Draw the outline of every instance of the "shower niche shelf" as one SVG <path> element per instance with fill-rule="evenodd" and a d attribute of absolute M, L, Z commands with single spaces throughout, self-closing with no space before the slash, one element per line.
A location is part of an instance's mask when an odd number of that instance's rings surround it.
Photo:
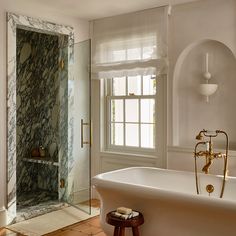
<path fill-rule="evenodd" d="M 58 168 L 59 164 L 60 163 L 51 160 L 44 157 L 35 157 L 33 158 L 23 158 L 24 163 L 25 162 L 36 163 L 42 164 L 49 165 L 57 166 Z"/>

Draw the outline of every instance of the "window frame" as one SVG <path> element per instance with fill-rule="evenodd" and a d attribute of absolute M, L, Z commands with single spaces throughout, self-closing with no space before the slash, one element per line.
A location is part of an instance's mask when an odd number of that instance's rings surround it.
<path fill-rule="evenodd" d="M 157 101 L 158 87 L 156 86 L 156 93 L 151 95 L 143 95 L 143 76 L 141 76 L 141 95 L 132 95 L 128 94 L 128 76 L 125 76 L 126 84 L 126 95 L 113 95 L 112 93 L 113 83 L 113 79 L 105 79 L 105 104 L 104 115 L 106 124 L 105 129 L 105 135 L 104 139 L 106 147 L 105 146 L 106 151 L 112 152 L 116 152 L 134 154 L 140 154 L 147 155 L 156 156 L 158 149 L 157 132 L 158 128 L 157 117 Z M 154 148 L 139 147 L 129 146 L 125 146 L 125 124 L 138 124 L 139 134 L 139 145 L 141 145 L 141 124 L 154 124 Z M 138 99 L 139 106 L 138 113 L 139 118 L 138 122 L 125 122 L 125 115 L 123 113 L 123 122 L 112 122 L 111 117 L 111 100 L 122 99 L 123 101 L 123 112 L 125 113 L 125 101 L 127 99 Z M 154 99 L 155 103 L 154 112 L 154 118 L 153 123 L 141 122 L 141 99 Z M 117 145 L 111 144 L 111 127 L 112 123 L 120 123 L 124 124 L 123 130 L 124 144 L 122 145 Z M 156 85 L 158 80 L 157 75 L 155 79 L 156 81 Z"/>

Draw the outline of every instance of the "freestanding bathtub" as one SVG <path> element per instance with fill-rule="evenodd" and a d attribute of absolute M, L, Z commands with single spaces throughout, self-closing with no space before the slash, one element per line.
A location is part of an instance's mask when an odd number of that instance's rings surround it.
<path fill-rule="evenodd" d="M 145 221 L 140 230 L 142 236 L 236 236 L 236 178 L 232 177 L 227 177 L 224 194 L 222 199 L 219 198 L 222 182 L 222 176 L 199 174 L 199 186 L 200 194 L 196 195 L 195 174 L 190 172 L 178 171 L 155 168 L 143 167 L 132 167 L 97 175 L 91 180 L 100 196 L 101 204 L 101 213 L 100 217 L 103 230 L 109 236 L 113 236 L 113 227 L 105 223 L 105 218 L 107 213 L 121 206 L 128 207 L 139 211 L 143 213 Z M 205 189 L 207 184 L 212 184 L 216 190 L 209 196 Z M 132 235 L 130 230 L 126 230 L 126 235 Z"/>

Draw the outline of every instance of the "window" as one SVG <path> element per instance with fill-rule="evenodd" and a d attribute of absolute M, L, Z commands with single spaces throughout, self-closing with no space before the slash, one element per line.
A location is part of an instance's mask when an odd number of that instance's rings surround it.
<path fill-rule="evenodd" d="M 101 94 L 102 102 L 101 111 L 102 121 L 101 140 L 101 150 L 134 153 L 150 154 L 152 156 L 162 156 L 163 151 L 164 129 L 164 111 L 163 107 L 164 89 L 165 84 L 164 79 L 167 73 L 167 25 L 168 19 L 166 7 L 160 7 L 146 10 L 97 20 L 93 21 L 92 34 L 92 79 L 102 79 L 100 84 L 105 86 L 101 86 Z M 158 82 L 158 94 L 157 91 L 157 80 Z"/>
<path fill-rule="evenodd" d="M 127 149 L 135 149 L 139 150 L 142 149 L 155 151 L 156 146 L 155 141 L 156 118 L 155 114 L 156 102 L 156 75 L 139 75 L 135 76 L 118 77 L 108 80 L 107 81 L 108 94 L 107 97 L 107 117 L 108 123 L 107 138 L 108 148 L 112 149 L 117 148 Z"/>

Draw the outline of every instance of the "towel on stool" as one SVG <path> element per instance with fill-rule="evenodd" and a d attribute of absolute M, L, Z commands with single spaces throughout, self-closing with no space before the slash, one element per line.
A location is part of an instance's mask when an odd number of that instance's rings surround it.
<path fill-rule="evenodd" d="M 130 219 L 134 217 L 137 217 L 139 214 L 139 212 L 133 211 L 131 213 L 127 214 L 122 214 L 116 211 L 112 212 L 112 215 L 118 218 L 124 219 L 125 220 Z"/>
<path fill-rule="evenodd" d="M 122 207 L 118 207 L 116 211 L 121 214 L 126 214 L 126 215 L 131 213 L 132 211 L 132 209 L 130 208 Z"/>

